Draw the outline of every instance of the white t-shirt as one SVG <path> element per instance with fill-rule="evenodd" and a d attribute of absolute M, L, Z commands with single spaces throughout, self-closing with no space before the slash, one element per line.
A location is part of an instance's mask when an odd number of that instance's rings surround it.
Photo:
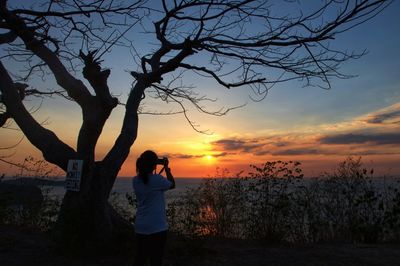
<path fill-rule="evenodd" d="M 168 229 L 168 226 L 166 216 L 165 201 L 164 192 L 170 189 L 173 184 L 161 175 L 157 174 L 151 174 L 149 176 L 147 184 L 144 184 L 142 178 L 138 176 L 134 177 L 132 182 L 137 201 L 137 210 L 135 224 L 135 232 L 141 234 L 151 234 L 164 231 Z"/>

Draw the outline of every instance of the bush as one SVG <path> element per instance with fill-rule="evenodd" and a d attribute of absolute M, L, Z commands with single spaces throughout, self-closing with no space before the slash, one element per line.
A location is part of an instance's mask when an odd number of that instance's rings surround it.
<path fill-rule="evenodd" d="M 56 220 L 58 213 L 60 205 L 60 199 L 52 197 L 45 191 L 43 201 L 40 205 L 24 206 L 17 205 L 15 206 L 10 205 L 4 200 L 0 199 L 0 225 L 14 225 L 29 228 L 34 228 L 38 229 L 42 231 L 46 231 L 50 230 L 53 226 Z"/>
<path fill-rule="evenodd" d="M 217 178 L 207 179 L 197 188 L 188 190 L 168 206 L 168 214 L 171 230 L 183 235 L 195 237 L 208 235 L 232 238 L 256 239 L 268 242 L 310 243 L 324 241 L 369 242 L 399 241 L 400 223 L 400 193 L 398 189 L 399 183 L 392 183 L 388 186 L 382 186 L 377 179 L 373 179 L 373 170 L 364 169 L 360 158 L 356 159 L 349 157 L 339 165 L 333 173 L 324 173 L 321 178 L 308 179 L 304 180 L 300 162 L 268 162 L 260 166 L 251 166 L 253 170 L 247 177 L 226 178 L 227 171 L 223 171 L 223 175 L 217 173 Z"/>
<path fill-rule="evenodd" d="M 171 230 L 176 232 L 182 235 L 195 237 L 207 235 L 227 237 L 237 237 L 242 234 L 242 228 L 238 225 L 241 225 L 243 216 L 239 213 L 244 208 L 240 205 L 243 200 L 244 192 L 239 179 L 229 179 L 225 177 L 228 173 L 226 169 L 221 170 L 217 169 L 217 174 L 218 178 L 205 179 L 201 185 L 197 188 L 187 189 L 180 197 L 169 204 L 167 213 Z"/>
<path fill-rule="evenodd" d="M 29 199 L 24 199 L 24 204 L 10 204 L 7 194 L 3 197 L 0 197 L 0 224 L 7 224 L 38 229 L 42 231 L 47 231 L 53 227 L 57 217 L 60 205 L 60 199 L 51 195 L 52 188 L 46 188 L 40 185 L 34 185 L 30 183 L 39 180 L 43 181 L 52 179 L 51 176 L 55 174 L 59 175 L 59 171 L 55 167 L 51 167 L 45 160 L 38 160 L 30 156 L 25 158 L 22 164 L 18 164 L 19 172 L 13 179 L 17 185 L 13 185 L 17 190 L 20 185 L 22 190 L 24 188 L 33 188 L 38 190 L 41 198 L 40 202 L 33 204 L 26 204 Z M 3 174 L 0 179 L 0 183 L 4 178 Z"/>
<path fill-rule="evenodd" d="M 368 243 L 375 242 L 400 242 L 400 186 L 399 179 L 390 180 L 388 185 L 373 177 L 373 170 L 364 169 L 360 158 L 349 157 L 344 161 L 331 173 L 325 173 L 320 178 L 304 179 L 300 162 L 267 162 L 259 166 L 251 166 L 252 171 L 245 177 L 237 176 L 229 179 L 229 172 L 225 169 L 218 169 L 215 178 L 206 179 L 196 188 L 188 189 L 167 205 L 167 214 L 170 228 L 175 234 L 196 239 L 207 236 L 259 240 L 265 242 L 307 243 L 340 241 Z M 54 225 L 60 205 L 60 200 L 51 196 L 51 189 L 42 189 L 44 200 L 41 205 L 30 208 L 10 208 L 4 199 L 0 199 L 0 224 L 10 224 L 37 228 L 46 232 Z M 133 223 L 135 218 L 136 200 L 133 192 L 123 196 L 112 192 L 109 201 L 124 218 Z M 44 163 L 35 162 L 31 157 L 23 163 L 41 168 L 46 167 Z M 44 179 L 49 175 L 48 171 L 37 169 L 32 172 Z M 19 173 L 26 176 L 26 172 Z"/>

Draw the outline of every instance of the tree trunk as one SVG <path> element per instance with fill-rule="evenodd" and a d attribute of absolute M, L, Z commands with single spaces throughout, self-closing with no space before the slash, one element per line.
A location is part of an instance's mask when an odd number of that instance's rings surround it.
<path fill-rule="evenodd" d="M 128 240 L 132 240 L 134 233 L 133 226 L 119 215 L 108 202 L 109 195 L 117 175 L 123 163 L 129 154 L 130 148 L 136 139 L 138 126 L 138 116 L 137 111 L 145 89 L 149 86 L 149 83 L 143 80 L 138 80 L 128 99 L 126 107 L 126 111 L 121 132 L 112 148 L 101 162 L 90 162 L 93 158 L 87 155 L 87 150 L 81 149 L 78 157 L 85 158 L 86 164 L 84 163 L 83 175 L 81 179 L 81 186 L 79 192 L 67 191 L 62 203 L 58 219 L 55 230 L 55 235 L 59 243 L 66 247 L 68 250 L 80 252 L 80 249 L 98 251 L 99 247 L 107 250 L 114 248 L 120 249 L 122 244 L 125 248 Z"/>
<path fill-rule="evenodd" d="M 89 178 L 86 176 L 81 179 L 89 179 L 91 182 L 82 183 L 81 191 L 77 192 L 71 191 L 67 191 L 64 197 L 59 214 L 54 233 L 56 240 L 61 248 L 68 252 L 83 253 L 94 251 L 98 252 L 99 249 L 108 251 L 112 248 L 120 249 L 122 246 L 126 246 L 127 242 L 132 240 L 134 233 L 133 226 L 116 212 L 112 206 L 108 203 L 109 189 L 102 180 L 101 176 L 93 176 Z"/>

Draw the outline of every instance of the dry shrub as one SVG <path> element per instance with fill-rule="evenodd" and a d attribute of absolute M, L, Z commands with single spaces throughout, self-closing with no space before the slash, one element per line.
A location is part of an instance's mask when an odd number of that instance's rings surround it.
<path fill-rule="evenodd" d="M 245 177 L 226 178 L 227 171 L 222 171 L 222 175 L 217 172 L 217 178 L 204 180 L 199 187 L 188 190 L 169 205 L 168 212 L 171 230 L 187 236 L 195 237 L 209 235 L 231 238 L 256 239 L 268 242 L 280 242 L 303 243 L 342 241 L 351 242 L 376 242 L 399 241 L 400 223 L 400 196 L 398 179 L 393 179 L 384 184 L 378 179 L 373 177 L 373 170 L 364 169 L 360 158 L 356 159 L 350 157 L 338 165 L 336 170 L 313 179 L 303 179 L 301 164 L 297 162 L 268 162 L 260 166 L 251 166 L 254 171 Z"/>

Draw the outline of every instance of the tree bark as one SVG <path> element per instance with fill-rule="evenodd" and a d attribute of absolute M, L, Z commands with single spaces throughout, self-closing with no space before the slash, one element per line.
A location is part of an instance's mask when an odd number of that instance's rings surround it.
<path fill-rule="evenodd" d="M 91 164 L 84 164 L 81 188 L 79 192 L 67 191 L 64 197 L 58 219 L 55 234 L 60 243 L 67 246 L 68 249 L 76 251 L 75 243 L 81 243 L 85 248 L 102 247 L 104 248 L 124 243 L 118 240 L 119 243 L 115 243 L 116 240 L 132 236 L 134 232 L 132 225 L 119 215 L 108 202 L 108 199 L 119 170 L 129 154 L 130 148 L 136 139 L 138 127 L 138 108 L 144 91 L 149 84 L 143 79 L 139 79 L 131 92 L 126 105 L 126 111 L 121 131 L 114 145 L 106 156 L 103 161 L 95 162 Z"/>
<path fill-rule="evenodd" d="M 132 225 L 118 214 L 108 202 L 108 196 L 106 196 L 106 187 L 95 174 L 99 171 L 97 166 L 92 173 L 87 173 L 87 175 L 94 175 L 89 179 L 93 181 L 84 189 L 85 193 L 79 192 L 67 191 L 64 197 L 55 229 L 54 234 L 62 248 L 76 252 L 86 252 L 92 250 L 94 251 L 100 248 L 107 250 L 112 247 L 119 246 L 124 243 L 118 241 L 121 237 L 128 238 L 134 234 Z"/>

